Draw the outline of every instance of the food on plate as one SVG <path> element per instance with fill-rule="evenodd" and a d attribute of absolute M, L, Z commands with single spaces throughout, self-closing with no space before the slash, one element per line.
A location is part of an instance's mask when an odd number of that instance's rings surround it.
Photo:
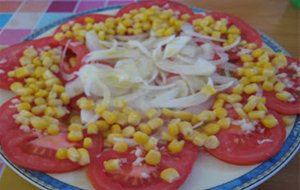
<path fill-rule="evenodd" d="M 219 159 L 233 164 L 244 165 L 258 164 L 269 159 L 279 151 L 284 142 L 286 134 L 285 126 L 291 124 L 291 118 L 278 114 L 291 115 L 299 114 L 299 61 L 262 46 L 262 39 L 256 30 L 237 18 L 223 13 L 209 12 L 197 14 L 185 5 L 169 1 L 155 1 L 136 2 L 125 6 L 114 16 L 95 14 L 76 17 L 60 25 L 51 36 L 21 43 L 0 51 L 0 88 L 9 89 L 17 95 L 9 100 L 0 107 L 0 141 L 3 152 L 14 163 L 29 169 L 51 173 L 60 173 L 74 170 L 87 166 L 87 175 L 95 189 L 177 189 L 183 184 L 190 173 L 197 158 L 205 151 Z"/>

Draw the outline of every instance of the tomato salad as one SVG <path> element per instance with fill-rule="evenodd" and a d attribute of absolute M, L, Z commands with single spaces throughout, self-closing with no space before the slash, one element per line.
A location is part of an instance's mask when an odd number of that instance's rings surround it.
<path fill-rule="evenodd" d="M 3 152 L 13 163 L 26 168 L 49 173 L 61 173 L 87 167 L 87 175 L 95 189 L 178 189 L 185 181 L 191 172 L 196 159 L 205 151 L 225 162 L 240 165 L 252 165 L 268 160 L 279 151 L 284 142 L 286 134 L 286 127 L 292 119 L 289 115 L 299 114 L 299 61 L 262 46 L 262 39 L 255 29 L 237 18 L 223 13 L 211 12 L 196 14 L 187 6 L 171 1 L 157 0 L 134 3 L 121 8 L 115 16 L 97 14 L 85 15 L 74 18 L 60 25 L 51 36 L 21 43 L 0 51 L 0 88 L 9 89 L 17 95 L 0 106 L 0 141 Z"/>

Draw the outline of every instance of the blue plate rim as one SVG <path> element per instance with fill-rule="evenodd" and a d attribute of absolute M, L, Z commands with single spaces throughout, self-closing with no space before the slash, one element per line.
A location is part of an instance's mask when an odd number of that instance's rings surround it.
<path fill-rule="evenodd" d="M 300 116 L 297 115 L 295 123 L 290 133 L 286 139 L 284 144 L 280 151 L 273 157 L 269 160 L 264 162 L 250 171 L 243 175 L 239 177 L 227 182 L 211 188 L 209 188 L 214 190 L 231 189 L 252 189 L 267 180 L 274 175 L 287 164 L 292 157 L 297 153 L 300 148 Z M 5 162 L 9 166 L 17 173 L 22 177 L 34 185 L 38 186 L 40 188 L 50 190 L 56 189 L 67 190 L 82 190 L 79 188 L 71 185 L 58 180 L 50 176 L 45 173 L 25 169 L 16 165 L 9 161 L 0 148 L 0 156 Z M 74 14 L 53 22 L 37 30 L 30 35 L 24 39 L 24 41 L 31 40 L 36 38 L 47 31 L 64 22 L 75 17 L 87 14 L 118 9 L 125 5 L 119 5 L 117 6 L 113 6 L 102 8 L 98 8 Z M 289 53 L 275 41 L 262 32 L 260 32 L 264 42 L 276 52 L 282 52 L 289 56 Z M 203 9 L 192 7 L 193 11 L 199 13 L 205 11 Z"/>

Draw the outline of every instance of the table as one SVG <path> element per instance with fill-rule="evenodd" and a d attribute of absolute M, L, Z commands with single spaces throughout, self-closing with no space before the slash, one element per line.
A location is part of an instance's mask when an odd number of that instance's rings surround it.
<path fill-rule="evenodd" d="M 293 57 L 300 59 L 299 42 L 300 11 L 290 5 L 289 0 L 222 0 L 211 0 L 207 1 L 203 0 L 179 0 L 180 2 L 206 9 L 228 13 L 235 15 L 239 17 L 266 34 L 283 46 L 287 51 L 291 53 Z M 94 0 L 31 0 L 24 1 L 20 0 L 0 0 L 0 47 L 5 47 L 19 42 L 25 37 L 34 31 L 60 18 L 82 11 L 97 7 L 103 7 L 122 4 L 127 4 L 135 0 L 102 0 L 98 1 Z M 259 190 L 265 190 L 272 189 L 272 190 L 289 188 L 290 189 L 300 189 L 299 176 L 300 156 L 299 152 L 291 161 L 288 165 L 277 174 L 266 182 L 256 188 Z M 0 181 L 1 190 L 19 189 L 18 188 L 31 190 L 36 189 L 11 171 L 10 169 L 6 168 Z"/>

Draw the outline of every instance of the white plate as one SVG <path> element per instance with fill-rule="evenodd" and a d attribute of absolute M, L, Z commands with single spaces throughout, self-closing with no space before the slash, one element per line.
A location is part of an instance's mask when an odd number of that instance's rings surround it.
<path fill-rule="evenodd" d="M 201 153 L 193 168 L 193 170 L 188 179 L 180 189 L 183 190 L 222 189 L 251 189 L 260 184 L 272 176 L 288 163 L 289 160 L 293 157 L 300 147 L 300 116 L 297 116 L 295 124 L 287 129 L 287 138 L 282 148 L 274 157 L 269 160 L 257 165 L 247 166 L 240 166 L 228 164 L 217 159 L 204 152 Z M 57 189 L 66 190 L 93 189 L 88 180 L 84 169 L 72 172 L 61 174 L 48 174 L 25 169 L 17 166 L 10 162 L 0 150 L 0 155 L 7 165 L 22 177 L 34 185 L 42 189 L 51 190 Z M 29 40 L 45 36 L 50 35 L 54 28 L 60 24 L 73 17 L 85 14 L 96 13 L 112 14 L 122 6 L 114 6 L 116 7 L 111 7 L 96 9 L 73 15 L 64 19 L 59 20 L 38 30 L 25 39 Z M 277 52 L 282 52 L 288 54 L 283 48 L 264 34 L 261 33 L 265 45 L 268 46 Z M 0 93 L 0 103 L 1 103 L 13 95 L 11 93 L 2 90 Z M 201 9 L 193 8 L 194 12 L 204 12 Z"/>

